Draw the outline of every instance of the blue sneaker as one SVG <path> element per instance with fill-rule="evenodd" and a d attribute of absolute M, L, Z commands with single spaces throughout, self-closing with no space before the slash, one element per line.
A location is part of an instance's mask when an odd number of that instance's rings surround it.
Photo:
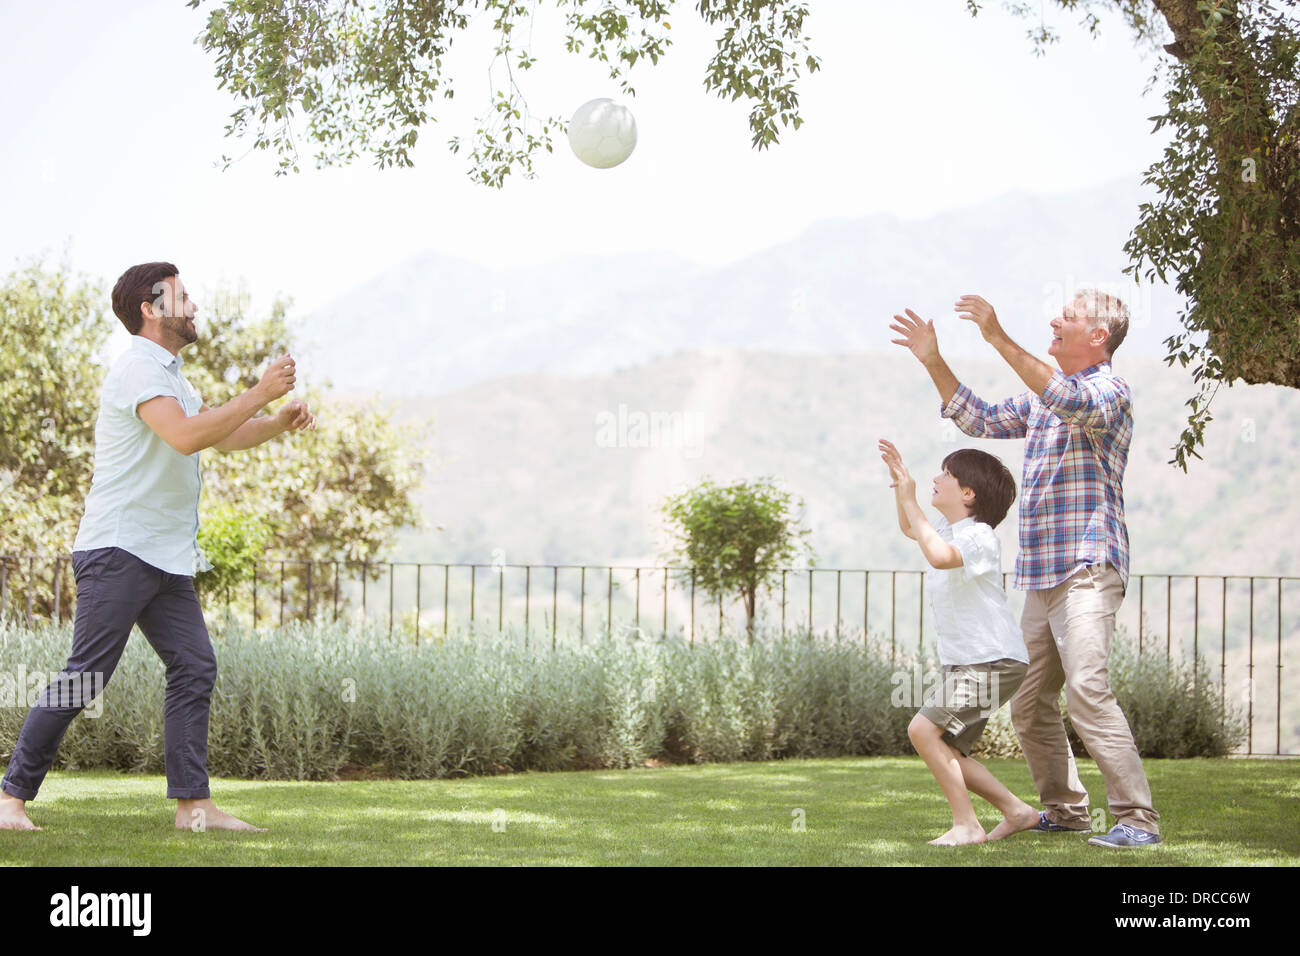
<path fill-rule="evenodd" d="M 1108 847 L 1131 847 L 1156 845 L 1162 842 L 1159 835 L 1124 824 L 1118 824 L 1107 833 L 1096 835 L 1089 839 L 1088 844 Z"/>
<path fill-rule="evenodd" d="M 1046 832 L 1083 832 L 1090 829 L 1090 827 L 1068 827 L 1055 823 L 1049 819 L 1047 811 L 1044 810 L 1039 812 L 1039 823 L 1033 827 L 1031 831 Z"/>

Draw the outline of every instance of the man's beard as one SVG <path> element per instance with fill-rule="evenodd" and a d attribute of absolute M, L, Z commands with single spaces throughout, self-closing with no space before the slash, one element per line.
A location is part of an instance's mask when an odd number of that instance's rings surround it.
<path fill-rule="evenodd" d="M 196 329 L 192 330 L 189 325 L 190 320 L 184 317 L 173 317 L 168 319 L 167 326 L 168 331 L 175 335 L 184 342 L 188 344 L 197 341 L 198 336 Z"/>

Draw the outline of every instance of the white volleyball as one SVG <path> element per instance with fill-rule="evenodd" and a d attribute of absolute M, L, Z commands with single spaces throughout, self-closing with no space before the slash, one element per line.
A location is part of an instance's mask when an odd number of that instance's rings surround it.
<path fill-rule="evenodd" d="M 598 98 L 583 104 L 574 114 L 569 124 L 568 137 L 575 155 L 587 165 L 597 168 L 609 168 L 623 163 L 635 148 L 637 137 L 635 120 L 630 110 L 608 98 Z"/>

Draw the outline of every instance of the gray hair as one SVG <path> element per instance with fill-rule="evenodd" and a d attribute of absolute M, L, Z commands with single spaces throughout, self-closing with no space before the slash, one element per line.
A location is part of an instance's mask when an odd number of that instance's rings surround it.
<path fill-rule="evenodd" d="M 1088 316 L 1090 328 L 1106 328 L 1108 332 L 1106 347 L 1108 356 L 1112 356 L 1127 335 L 1130 317 L 1129 309 L 1120 299 L 1101 290 L 1092 288 L 1079 291 L 1072 300 L 1077 303 L 1083 302 Z"/>

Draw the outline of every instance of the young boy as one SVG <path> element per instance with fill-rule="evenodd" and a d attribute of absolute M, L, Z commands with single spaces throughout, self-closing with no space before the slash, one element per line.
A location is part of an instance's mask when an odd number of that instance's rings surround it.
<path fill-rule="evenodd" d="M 1004 518 L 1016 494 L 1014 478 L 998 458 L 976 449 L 961 449 L 947 456 L 934 483 L 932 504 L 942 516 L 932 527 L 917 504 L 915 483 L 894 445 L 882 439 L 879 448 L 892 476 L 902 533 L 917 541 L 932 570 L 926 573 L 925 588 L 931 599 L 943 669 L 943 685 L 930 695 L 909 726 L 909 737 L 942 788 L 953 812 L 953 828 L 929 843 L 936 845 L 961 845 L 999 839 L 1037 824 L 1039 812 L 1006 789 L 988 770 L 968 755 L 989 719 L 1016 691 L 1027 673 L 1028 657 L 1021 630 L 1008 608 L 1001 582 L 1000 544 L 993 530 Z M 976 816 L 967 790 L 985 798 L 1002 812 L 1004 820 L 987 836 Z"/>

